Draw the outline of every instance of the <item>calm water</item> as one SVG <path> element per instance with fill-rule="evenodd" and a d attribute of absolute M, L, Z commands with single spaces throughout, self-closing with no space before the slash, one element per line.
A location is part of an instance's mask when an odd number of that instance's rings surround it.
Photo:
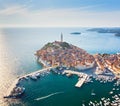
<path fill-rule="evenodd" d="M 86 28 L 1 28 L 0 31 L 0 106 L 54 106 L 68 106 L 66 105 L 73 106 L 81 106 L 82 103 L 86 103 L 91 100 L 98 100 L 102 97 L 109 97 L 109 92 L 113 87 L 113 83 L 102 84 L 96 81 L 93 81 L 95 82 L 90 84 L 86 84 L 81 88 L 75 88 L 74 86 L 76 83 L 78 79 L 76 76 L 71 77 L 73 78 L 68 78 L 64 76 L 58 75 L 53 74 L 51 73 L 40 78 L 39 80 L 35 81 L 30 81 L 32 80 L 22 82 L 22 85 L 24 85 L 26 89 L 25 93 L 21 99 L 15 100 L 9 100 L 3 99 L 3 96 L 7 90 L 7 89 L 12 83 L 17 76 L 26 74 L 42 68 L 42 66 L 36 62 L 36 58 L 34 55 L 35 51 L 39 49 L 45 44 L 48 42 L 51 42 L 55 40 L 60 40 L 60 36 L 61 32 L 63 33 L 65 41 L 80 47 L 86 50 L 91 54 L 96 53 L 113 53 L 120 52 L 120 38 L 115 36 L 112 34 L 102 34 L 95 32 L 88 32 L 87 33 Z M 73 32 L 76 32 L 77 31 L 83 33 L 80 35 L 72 35 L 69 33 Z M 91 91 L 94 90 L 97 95 L 93 97 L 91 95 Z M 45 97 L 45 99 L 38 100 L 38 101 L 34 99 Z M 54 93 L 56 93 L 55 95 L 49 96 L 50 95 Z M 90 71 L 92 70 L 88 70 L 88 72 Z"/>

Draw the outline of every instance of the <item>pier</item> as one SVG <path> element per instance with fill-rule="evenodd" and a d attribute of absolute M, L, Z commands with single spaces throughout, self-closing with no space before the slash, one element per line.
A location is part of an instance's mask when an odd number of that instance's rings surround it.
<path fill-rule="evenodd" d="M 75 86 L 76 87 L 81 87 L 86 80 L 88 76 L 89 75 L 84 74 L 86 75 L 82 76 L 84 77 L 80 79 Z"/>
<path fill-rule="evenodd" d="M 48 71 L 54 67 L 49 67 L 42 69 L 28 74 L 27 74 L 20 77 L 18 78 L 20 79 L 34 75 L 36 75 L 38 73 L 42 73 Z"/>
<path fill-rule="evenodd" d="M 73 74 L 78 76 L 79 77 L 79 81 L 76 83 L 75 87 L 81 87 L 84 83 L 86 80 L 88 76 L 87 74 L 80 72 L 70 70 L 66 70 L 62 73 L 65 74 Z"/>

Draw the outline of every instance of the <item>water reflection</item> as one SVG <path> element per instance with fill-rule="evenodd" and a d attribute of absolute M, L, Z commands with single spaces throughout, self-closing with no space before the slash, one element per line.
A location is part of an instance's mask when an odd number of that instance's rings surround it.
<path fill-rule="evenodd" d="M 7 106 L 9 104 L 9 100 L 8 102 L 4 102 L 7 100 L 3 99 L 3 97 L 6 93 L 8 87 L 9 89 L 10 84 L 11 85 L 15 78 L 15 74 L 14 72 L 15 68 L 14 63 L 14 61 L 15 63 L 14 58 L 10 57 L 11 55 L 12 57 L 11 52 L 9 49 L 8 44 L 5 37 L 3 32 L 1 30 L 0 32 L 0 106 Z"/>

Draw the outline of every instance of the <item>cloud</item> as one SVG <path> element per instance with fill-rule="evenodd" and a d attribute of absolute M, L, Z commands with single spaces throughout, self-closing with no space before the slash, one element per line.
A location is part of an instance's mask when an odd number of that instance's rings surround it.
<path fill-rule="evenodd" d="M 0 19 L 2 19 L 3 20 L 2 25 L 6 25 L 27 26 L 88 26 L 120 26 L 119 19 L 120 15 L 120 11 L 104 12 L 99 12 L 90 10 L 88 9 L 95 7 L 93 6 L 88 6 L 77 8 L 69 8 L 57 9 L 53 9 L 35 10 L 29 10 L 31 9 L 24 5 L 23 6 L 19 5 L 16 5 L 0 10 Z M 1 20 L 0 22 L 1 24 Z"/>
<path fill-rule="evenodd" d="M 0 15 L 3 16 L 7 16 L 11 15 L 20 14 L 22 15 L 26 13 L 28 10 L 25 6 L 26 5 L 14 5 L 7 7 L 1 10 L 0 11 Z"/>

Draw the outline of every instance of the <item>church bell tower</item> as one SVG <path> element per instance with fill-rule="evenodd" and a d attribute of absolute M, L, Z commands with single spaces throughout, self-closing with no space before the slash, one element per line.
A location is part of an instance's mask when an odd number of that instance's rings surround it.
<path fill-rule="evenodd" d="M 63 34 L 61 32 L 61 42 L 63 42 Z"/>

